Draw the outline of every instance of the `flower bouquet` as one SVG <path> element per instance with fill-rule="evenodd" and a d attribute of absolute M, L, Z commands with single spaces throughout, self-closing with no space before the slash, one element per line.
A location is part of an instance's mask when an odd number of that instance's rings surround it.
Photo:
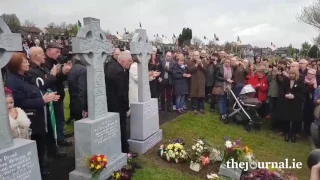
<path fill-rule="evenodd" d="M 209 157 L 210 153 L 208 145 L 205 140 L 200 139 L 198 140 L 197 140 L 195 144 L 192 146 L 190 156 L 191 160 L 190 165 L 190 169 L 195 171 L 198 172 L 199 172 L 202 167 L 207 165 L 211 162 L 210 161 Z"/>
<path fill-rule="evenodd" d="M 93 179 L 100 175 L 101 172 L 105 169 L 108 162 L 107 156 L 98 154 L 91 157 L 89 157 L 86 159 L 87 165 L 92 176 L 92 180 Z"/>
<path fill-rule="evenodd" d="M 225 163 L 232 159 L 235 161 L 233 162 L 248 162 L 249 164 L 253 162 L 256 162 L 256 159 L 251 149 L 247 146 L 245 146 L 241 145 L 241 139 L 234 141 L 229 140 L 231 139 L 225 138 L 225 147 L 223 159 L 223 163 Z"/>
<path fill-rule="evenodd" d="M 255 162 L 255 158 L 251 150 L 246 146 L 241 145 L 241 139 L 239 139 L 235 141 L 233 141 L 228 138 L 224 138 L 225 140 L 225 147 L 223 159 L 222 163 L 219 169 L 219 174 L 233 179 L 240 179 L 243 170 L 239 167 L 235 166 L 237 164 L 231 164 L 233 168 L 227 167 L 226 164 L 228 161 L 232 161 L 232 163 L 248 162 L 250 165 L 254 160 Z"/>
<path fill-rule="evenodd" d="M 139 165 L 132 160 L 132 157 L 129 153 L 128 156 L 128 164 L 121 169 L 122 170 L 114 171 L 112 175 L 108 180 L 131 180 L 135 173 L 138 169 L 141 169 L 140 165 Z"/>
<path fill-rule="evenodd" d="M 169 144 L 166 146 L 162 144 L 159 149 L 158 154 L 159 152 L 160 157 L 168 162 L 179 163 L 185 162 L 186 161 L 188 157 L 187 153 L 184 148 L 184 143 L 181 141 L 183 140 L 177 140 L 170 144 Z"/>

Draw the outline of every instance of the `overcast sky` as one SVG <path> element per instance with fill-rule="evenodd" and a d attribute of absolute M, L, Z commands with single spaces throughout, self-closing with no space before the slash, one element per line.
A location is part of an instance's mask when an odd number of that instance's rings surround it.
<path fill-rule="evenodd" d="M 60 23 L 64 21 L 68 23 L 75 23 L 78 19 L 82 22 L 82 17 L 93 17 L 101 19 L 101 28 L 105 30 L 110 30 L 114 35 L 117 31 L 122 34 L 126 27 L 130 32 L 139 27 L 140 20 L 143 28 L 145 28 L 150 39 L 153 39 L 154 34 L 164 35 L 171 39 L 174 32 L 177 36 L 185 26 L 193 29 L 193 36 L 213 38 L 215 32 L 220 39 L 220 42 L 229 41 L 236 41 L 238 34 L 243 44 L 247 44 L 268 47 L 272 41 L 277 47 L 286 46 L 292 43 L 294 47 L 300 48 L 303 41 L 312 42 L 313 37 L 317 36 L 317 31 L 312 27 L 297 21 L 296 16 L 299 12 L 302 6 L 309 4 L 312 0 L 196 0 L 93 0 L 0 0 L 0 13 L 16 13 L 22 23 L 26 18 L 34 21 L 40 27 L 44 27 L 50 22 Z"/>

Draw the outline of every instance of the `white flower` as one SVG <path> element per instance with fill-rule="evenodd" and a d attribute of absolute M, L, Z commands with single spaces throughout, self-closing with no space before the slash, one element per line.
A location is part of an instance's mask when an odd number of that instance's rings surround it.
<path fill-rule="evenodd" d="M 225 146 L 228 148 L 231 148 L 232 146 L 232 142 L 228 140 L 228 141 L 225 142 Z"/>
<path fill-rule="evenodd" d="M 201 146 L 198 148 L 201 150 L 203 150 L 203 147 Z"/>
<path fill-rule="evenodd" d="M 199 148 L 196 150 L 199 152 L 203 151 Z"/>
<path fill-rule="evenodd" d="M 219 178 L 219 176 L 217 174 L 213 173 L 214 174 L 207 175 L 207 178 L 211 180 L 213 180 L 215 178 Z"/>
<path fill-rule="evenodd" d="M 197 148 L 194 146 L 192 146 L 192 150 L 195 150 Z"/>
<path fill-rule="evenodd" d="M 201 140 L 200 140 L 197 142 L 201 145 L 203 145 L 205 143 Z"/>
<path fill-rule="evenodd" d="M 196 147 L 199 147 L 201 145 L 198 143 L 197 142 Z"/>

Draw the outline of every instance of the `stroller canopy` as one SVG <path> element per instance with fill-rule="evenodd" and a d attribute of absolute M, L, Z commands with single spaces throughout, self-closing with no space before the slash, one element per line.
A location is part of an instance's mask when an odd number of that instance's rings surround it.
<path fill-rule="evenodd" d="M 249 85 L 245 85 L 240 92 L 240 95 L 242 95 L 250 93 L 256 93 L 256 92 L 252 85 L 248 84 Z"/>

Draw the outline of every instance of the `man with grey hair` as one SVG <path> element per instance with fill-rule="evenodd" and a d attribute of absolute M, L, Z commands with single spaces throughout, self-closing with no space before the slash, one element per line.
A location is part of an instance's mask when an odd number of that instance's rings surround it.
<path fill-rule="evenodd" d="M 129 153 L 129 145 L 127 141 L 128 140 L 127 131 L 127 112 L 129 112 L 129 76 L 128 71 L 132 62 L 131 52 L 127 51 L 119 53 L 118 60 L 113 63 L 111 63 L 107 70 L 106 75 L 106 83 L 108 87 L 107 89 L 108 105 L 109 112 L 115 112 L 119 113 L 120 117 L 121 138 L 122 148 L 122 153 Z"/>

